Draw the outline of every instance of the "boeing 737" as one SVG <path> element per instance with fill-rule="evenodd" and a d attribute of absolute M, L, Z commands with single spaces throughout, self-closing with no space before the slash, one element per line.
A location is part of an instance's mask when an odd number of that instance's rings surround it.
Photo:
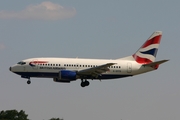
<path fill-rule="evenodd" d="M 148 39 L 133 55 L 126 57 L 112 60 L 104 59 L 91 59 L 69 58 L 32 58 L 23 60 L 14 65 L 9 68 L 10 71 L 19 75 L 23 78 L 24 78 L 28 79 L 27 84 L 31 83 L 30 77 L 48 78 L 52 78 L 55 82 L 62 82 L 69 83 L 72 81 L 76 81 L 77 79 L 81 79 L 81 87 L 84 87 L 89 85 L 90 84 L 88 80 L 88 79 L 95 80 L 100 80 L 111 79 L 120 78 L 137 75 L 158 69 L 159 65 L 163 63 L 168 61 L 169 60 L 165 60 L 155 61 L 156 56 L 161 39 L 162 35 L 162 31 L 155 31 Z"/>

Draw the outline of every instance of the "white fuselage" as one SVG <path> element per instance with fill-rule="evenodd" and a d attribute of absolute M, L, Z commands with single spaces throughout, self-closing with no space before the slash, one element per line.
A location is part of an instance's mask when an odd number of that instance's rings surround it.
<path fill-rule="evenodd" d="M 21 61 L 25 63 L 23 64 L 17 64 L 11 67 L 11 71 L 22 76 L 23 77 L 38 77 L 57 78 L 58 76 L 58 74 L 60 70 L 80 71 L 86 69 L 99 66 L 103 64 L 110 63 L 115 63 L 115 64 L 107 68 L 110 69 L 104 73 L 101 74 L 97 79 L 109 79 L 118 78 L 136 75 L 137 74 L 139 74 L 153 70 L 155 70 L 151 67 L 143 67 L 142 64 L 138 64 L 136 61 L 126 60 L 117 59 L 119 60 L 96 59 L 88 59 L 70 58 L 31 58 L 33 59 L 28 59 Z M 97 78 L 89 78 L 87 75 L 87 79 L 95 79 Z M 77 79 L 82 79 L 79 77 L 77 77 Z"/>
<path fill-rule="evenodd" d="M 81 79 L 81 86 L 84 87 L 89 85 L 90 83 L 86 80 L 89 79 L 97 79 L 101 80 L 106 79 L 112 79 L 126 77 L 135 75 L 140 74 L 154 70 L 156 70 L 159 66 L 161 64 L 168 61 L 168 60 L 155 61 L 156 56 L 161 39 L 162 33 L 161 31 L 155 31 L 144 43 L 135 53 L 130 56 L 114 60 L 102 59 L 90 59 L 68 58 L 34 58 L 23 60 L 14 65 L 15 66 L 10 67 L 10 71 L 11 71 L 19 75 L 23 78 L 27 78 L 28 79 L 27 83 L 29 84 L 31 83 L 30 79 L 31 77 L 52 78 L 56 82 L 69 82 L 74 81 L 78 79 Z"/>

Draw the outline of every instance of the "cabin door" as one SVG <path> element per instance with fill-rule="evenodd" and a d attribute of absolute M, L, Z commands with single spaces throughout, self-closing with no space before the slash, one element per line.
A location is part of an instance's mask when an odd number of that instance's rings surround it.
<path fill-rule="evenodd" d="M 127 63 L 127 73 L 131 73 L 132 71 L 132 63 Z"/>

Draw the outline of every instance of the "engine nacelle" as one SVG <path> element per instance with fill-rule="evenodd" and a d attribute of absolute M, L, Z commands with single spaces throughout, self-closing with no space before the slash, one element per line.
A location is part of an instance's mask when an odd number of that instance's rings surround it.
<path fill-rule="evenodd" d="M 76 72 L 68 70 L 61 70 L 59 73 L 59 74 L 58 78 L 54 78 L 52 79 L 56 82 L 68 82 L 76 80 Z"/>

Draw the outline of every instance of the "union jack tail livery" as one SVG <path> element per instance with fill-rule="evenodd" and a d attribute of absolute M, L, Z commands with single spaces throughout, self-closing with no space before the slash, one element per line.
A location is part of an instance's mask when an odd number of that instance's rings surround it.
<path fill-rule="evenodd" d="M 153 33 L 144 44 L 140 47 L 136 53 L 132 55 L 136 62 L 140 63 L 141 64 L 147 64 L 155 61 L 156 56 L 158 49 L 161 39 L 162 33 L 161 31 L 157 31 Z"/>

